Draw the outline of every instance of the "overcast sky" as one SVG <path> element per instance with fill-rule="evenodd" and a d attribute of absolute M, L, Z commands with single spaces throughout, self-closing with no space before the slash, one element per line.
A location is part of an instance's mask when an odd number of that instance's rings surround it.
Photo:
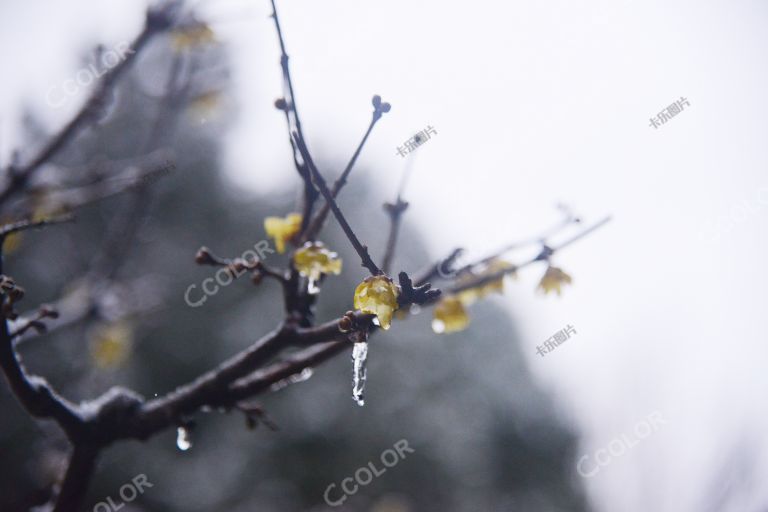
<path fill-rule="evenodd" d="M 508 308 L 520 324 L 532 368 L 585 437 L 579 452 L 590 455 L 658 410 L 668 422 L 584 483 L 598 511 L 702 512 L 713 495 L 735 493 L 723 512 L 764 512 L 768 507 L 768 459 L 766 391 L 766 231 L 768 224 L 768 74 L 766 67 L 768 4 L 764 1 L 550 1 L 534 0 L 453 2 L 439 1 L 293 0 L 279 4 L 302 118 L 311 147 L 317 154 L 345 162 L 369 123 L 371 95 L 378 93 L 394 107 L 376 128 L 359 166 L 374 175 L 383 199 L 392 197 L 406 161 L 395 150 L 416 131 L 432 125 L 438 133 L 414 154 L 414 172 L 405 196 L 413 204 L 406 217 L 422 229 L 436 256 L 460 244 L 479 256 L 507 241 L 530 236 L 557 220 L 554 203 L 565 200 L 589 223 L 608 213 L 615 218 L 608 226 L 557 255 L 555 261 L 575 278 L 562 298 L 538 296 L 533 290 L 543 268 L 528 268 L 508 294 Z M 0 0 L 0 58 L 5 66 L 0 88 L 0 162 L 5 163 L 17 133 L 21 105 L 29 105 L 55 129 L 72 114 L 76 101 L 56 110 L 45 104 L 45 94 L 80 69 L 79 55 L 97 40 L 111 47 L 132 38 L 141 28 L 144 4 L 135 0 L 86 1 Z M 280 93 L 278 50 L 267 0 L 202 0 L 201 8 L 214 23 L 218 39 L 231 48 L 234 86 L 230 101 L 240 112 L 236 125 L 224 137 L 226 170 L 238 188 L 263 190 L 297 186 L 284 172 L 288 151 L 283 120 L 270 104 Z M 545 358 L 535 355 L 536 346 L 569 323 L 579 333 Z M 649 119 L 683 96 L 690 106 L 655 130 Z M 729 483 L 721 475 L 741 473 L 748 476 Z"/>

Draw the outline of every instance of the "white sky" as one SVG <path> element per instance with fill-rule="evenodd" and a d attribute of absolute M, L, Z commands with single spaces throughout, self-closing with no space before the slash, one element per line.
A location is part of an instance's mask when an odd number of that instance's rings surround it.
<path fill-rule="evenodd" d="M 507 241 L 532 235 L 555 220 L 554 202 L 566 201 L 590 222 L 609 212 L 615 221 L 555 258 L 575 279 L 561 300 L 532 293 L 541 269 L 528 269 L 511 288 L 509 306 L 520 322 L 531 366 L 584 433 L 583 453 L 592 454 L 654 411 L 661 411 L 668 424 L 585 483 L 598 511 L 701 512 L 713 481 L 732 451 L 747 445 L 756 465 L 746 471 L 754 480 L 737 482 L 740 498 L 723 511 L 756 512 L 768 506 L 768 449 L 763 436 L 768 423 L 765 401 L 767 337 L 764 331 L 768 212 L 768 94 L 768 73 L 765 66 L 768 5 L 765 1 L 549 1 L 533 0 L 456 2 L 438 1 L 291 0 L 279 6 L 305 131 L 315 152 L 345 162 L 369 121 L 371 96 L 377 92 L 394 106 L 377 127 L 359 165 L 375 174 L 384 199 L 392 196 L 405 163 L 394 150 L 416 131 L 431 123 L 439 134 L 421 148 L 406 195 L 412 203 L 407 220 L 419 224 L 437 256 L 460 244 L 481 255 Z M 130 0 L 91 1 L 0 0 L 0 59 L 7 65 L 0 87 L 0 160 L 5 163 L 23 98 L 57 127 L 77 105 L 51 110 L 42 99 L 48 88 L 75 74 L 78 54 L 97 38 L 108 45 L 132 38 L 142 23 L 144 3 Z M 238 124 L 226 137 L 227 169 L 240 186 L 258 188 L 295 186 L 280 175 L 289 156 L 283 120 L 270 104 L 280 93 L 277 41 L 269 18 L 268 1 L 203 0 L 219 36 L 233 51 L 234 103 L 240 112 Z M 534 355 L 535 347 L 567 324 L 574 325 L 579 334 L 545 358 Z M 649 118 L 683 95 L 692 106 L 655 131 Z"/>

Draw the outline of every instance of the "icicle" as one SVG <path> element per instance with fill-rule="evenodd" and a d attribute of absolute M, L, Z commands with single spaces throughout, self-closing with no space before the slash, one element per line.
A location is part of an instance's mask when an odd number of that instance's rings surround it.
<path fill-rule="evenodd" d="M 300 372 L 292 375 L 285 379 L 276 382 L 270 386 L 270 391 L 277 391 L 294 384 L 306 381 L 307 380 L 312 377 L 314 371 L 310 368 L 305 368 Z"/>
<path fill-rule="evenodd" d="M 179 450 L 186 451 L 192 447 L 191 437 L 190 432 L 187 428 L 183 426 L 179 426 L 177 429 L 177 439 L 176 443 Z"/>
<path fill-rule="evenodd" d="M 366 381 L 368 344 L 364 341 L 354 343 L 352 355 L 353 365 L 353 398 L 359 406 L 364 406 L 364 399 L 363 394 Z"/>

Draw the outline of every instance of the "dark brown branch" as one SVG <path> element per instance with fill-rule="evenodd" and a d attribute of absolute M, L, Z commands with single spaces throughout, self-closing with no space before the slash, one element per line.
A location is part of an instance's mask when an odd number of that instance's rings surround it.
<path fill-rule="evenodd" d="M 82 430 L 83 420 L 76 406 L 57 394 L 45 380 L 37 376 L 29 375 L 15 352 L 12 339 L 8 327 L 7 320 L 3 318 L 0 322 L 0 366 L 13 393 L 32 417 L 43 418 L 52 418 L 58 422 L 70 438 L 75 438 Z"/>
<path fill-rule="evenodd" d="M 388 112 L 392 106 L 388 103 L 382 103 L 380 98 L 377 94 L 373 100 L 374 109 L 371 121 L 363 137 L 344 170 L 334 183 L 331 190 L 334 200 L 346 183 L 349 176 L 367 140 L 375 125 L 384 113 Z M 326 201 L 323 206 L 316 215 L 302 237 L 302 241 L 313 240 L 322 228 L 325 221 L 330 210 L 330 204 Z"/>
<path fill-rule="evenodd" d="M 362 266 L 368 269 L 371 275 L 378 275 L 382 274 L 381 269 L 377 266 L 369 255 L 367 247 L 362 244 L 354 233 L 328 188 L 327 184 L 324 179 L 315 166 L 307 150 L 303 140 L 294 132 L 294 139 L 302 155 L 310 170 L 315 184 L 327 202 L 346 235 L 360 257 L 362 262 Z"/>
<path fill-rule="evenodd" d="M 400 272 L 398 276 L 400 285 L 401 291 L 397 299 L 399 307 L 404 307 L 413 304 L 421 305 L 432 302 L 438 298 L 442 293 L 440 289 L 431 289 L 431 284 L 429 283 L 414 286 L 413 282 L 406 272 Z"/>
<path fill-rule="evenodd" d="M 33 417 L 44 418 L 53 418 L 60 424 L 70 439 L 74 439 L 82 430 L 83 420 L 76 406 L 57 394 L 45 380 L 37 376 L 29 375 L 18 357 L 14 348 L 13 341 L 6 318 L 0 318 L 0 365 L 12 391 L 19 401 Z M 3 271 L 2 243 L 0 244 L 0 275 Z"/>
<path fill-rule="evenodd" d="M 288 130 L 289 139 L 292 150 L 292 156 L 296 169 L 304 183 L 304 198 L 302 210 L 302 221 L 301 232 L 305 231 L 309 223 L 318 194 L 312 182 L 306 161 L 299 162 L 299 152 L 292 136 L 293 129 L 291 125 L 293 123 L 300 139 L 304 141 L 304 136 L 300 117 L 297 109 L 294 89 L 290 73 L 289 60 L 282 31 L 277 12 L 275 0 L 271 0 L 272 10 L 272 15 L 278 37 L 281 54 L 280 61 L 284 85 L 288 98 L 284 98 L 281 103 L 276 103 L 285 114 Z"/>
<path fill-rule="evenodd" d="M 281 285 L 285 287 L 289 285 L 289 281 L 285 271 L 280 270 L 270 267 L 260 259 L 253 262 L 249 262 L 242 258 L 235 258 L 233 259 L 220 257 L 211 252 L 207 247 L 202 247 L 198 251 L 195 258 L 196 262 L 201 265 L 206 265 L 224 267 L 228 269 L 233 278 L 238 278 L 246 270 L 254 271 L 256 274 L 272 278 L 278 281 Z"/>
<path fill-rule="evenodd" d="M 383 259 L 382 268 L 385 273 L 390 273 L 392 262 L 395 254 L 396 248 L 402 216 L 409 205 L 398 196 L 395 203 L 385 203 L 384 208 L 390 219 L 390 229 Z"/>
<path fill-rule="evenodd" d="M 80 509 L 89 483 L 94 472 L 100 447 L 86 444 L 75 444 L 64 478 L 56 497 L 56 502 L 52 512 L 74 512 Z"/>
<path fill-rule="evenodd" d="M 271 385 L 302 371 L 306 368 L 312 368 L 342 352 L 351 345 L 346 335 L 338 333 L 335 340 L 326 342 L 303 350 L 282 361 L 276 363 L 257 372 L 253 375 L 235 382 L 230 388 L 226 396 L 226 401 L 222 405 L 245 399 L 269 389 Z"/>
<path fill-rule="evenodd" d="M 456 274 L 456 270 L 453 270 L 453 265 L 457 259 L 461 256 L 464 251 L 462 248 L 455 248 L 449 255 L 418 274 L 414 281 L 416 285 L 423 285 L 431 281 L 437 277 L 448 277 Z"/>
<path fill-rule="evenodd" d="M 224 362 L 216 368 L 202 375 L 192 382 L 179 388 L 165 396 L 145 403 L 132 421 L 123 426 L 122 436 L 143 439 L 171 425 L 178 423 L 184 415 L 192 414 L 203 405 L 212 405 L 226 392 L 226 387 L 235 380 L 250 373 L 273 357 L 280 351 L 295 341 L 295 333 L 283 325 L 262 338 L 246 350 Z"/>

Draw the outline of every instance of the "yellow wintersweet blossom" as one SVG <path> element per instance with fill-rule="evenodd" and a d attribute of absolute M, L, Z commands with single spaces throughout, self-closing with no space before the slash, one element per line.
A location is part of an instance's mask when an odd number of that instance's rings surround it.
<path fill-rule="evenodd" d="M 366 278 L 357 287 L 354 294 L 354 307 L 364 313 L 375 314 L 381 327 L 386 330 L 390 328 L 393 312 L 398 308 L 397 298 L 399 294 L 398 288 L 388 276 L 381 275 Z"/>
<path fill-rule="evenodd" d="M 432 328 L 434 332 L 439 334 L 457 332 L 466 329 L 470 322 L 470 319 L 467 313 L 463 302 L 461 298 L 456 296 L 446 296 L 437 303 L 433 311 L 433 315 Z"/>
<path fill-rule="evenodd" d="M 463 291 L 459 293 L 459 297 L 466 306 L 494 292 L 503 294 L 504 288 L 504 276 L 503 276 L 477 287 L 471 288 Z M 459 276 L 456 283 L 460 286 L 463 284 L 492 275 L 505 270 L 511 270 L 505 274 L 516 278 L 516 273 L 510 269 L 515 267 L 512 263 L 496 258 L 488 263 L 481 273 L 469 273 Z"/>
<path fill-rule="evenodd" d="M 133 339 L 133 330 L 130 324 L 124 320 L 112 323 L 104 324 L 94 329 L 91 334 L 90 347 L 91 357 L 95 365 L 102 369 L 106 369 L 119 366 L 126 361 L 129 355 Z"/>
<path fill-rule="evenodd" d="M 293 238 L 300 230 L 302 222 L 302 215 L 297 213 L 290 213 L 285 218 L 275 217 L 267 217 L 264 222 L 265 230 L 268 236 L 274 239 L 277 251 L 281 254 L 285 252 L 285 242 Z"/>
<path fill-rule="evenodd" d="M 194 25 L 181 28 L 172 32 L 171 36 L 174 49 L 178 51 L 214 42 L 215 40 L 215 35 L 212 29 L 207 24 L 199 23 Z"/>
<path fill-rule="evenodd" d="M 563 284 L 572 284 L 572 278 L 559 268 L 550 265 L 547 269 L 538 286 L 545 294 L 554 291 L 555 291 L 559 297 L 561 294 L 561 288 Z"/>
<path fill-rule="evenodd" d="M 209 90 L 193 98 L 189 105 L 190 112 L 194 115 L 203 118 L 214 115 L 221 101 L 221 93 L 217 90 Z"/>
<path fill-rule="evenodd" d="M 329 250 L 320 242 L 313 243 L 308 241 L 304 246 L 295 252 L 293 259 L 294 266 L 302 276 L 308 277 L 309 281 L 309 289 L 310 293 L 317 293 L 319 290 L 315 284 L 320 278 L 322 274 L 333 274 L 337 275 L 341 273 L 342 265 L 342 261 L 338 256 L 338 254 Z"/>

